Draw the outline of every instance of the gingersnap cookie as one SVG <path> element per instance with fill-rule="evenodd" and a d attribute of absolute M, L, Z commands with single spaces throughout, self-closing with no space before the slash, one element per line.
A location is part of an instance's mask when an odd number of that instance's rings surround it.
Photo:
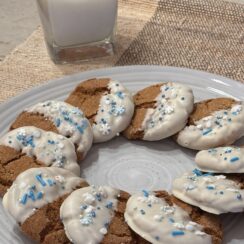
<path fill-rule="evenodd" d="M 204 150 L 201 151 L 196 154 L 195 161 L 197 165 L 200 170 L 205 172 L 226 173 L 244 173 L 244 147 L 230 146 L 226 147 L 221 147 Z"/>
<path fill-rule="evenodd" d="M 127 202 L 125 214 L 125 220 L 132 230 L 142 237 L 146 242 L 141 243 L 179 243 L 196 244 L 194 243 L 203 244 L 211 244 L 209 243 L 218 244 L 222 242 L 222 229 L 218 217 L 202 211 L 198 208 L 189 205 L 175 198 L 164 191 L 160 191 L 152 193 L 145 191 L 143 193 L 132 195 Z"/>
<path fill-rule="evenodd" d="M 126 244 L 139 243 L 129 228 L 124 219 L 125 206 L 129 196 L 127 193 L 106 186 L 98 187 L 91 186 L 77 190 L 70 194 L 64 201 L 60 209 L 60 219 L 62 220 L 67 238 L 73 243 L 108 243 L 122 243 Z"/>
<path fill-rule="evenodd" d="M 174 180 L 173 185 L 173 195 L 183 201 L 194 206 L 196 206 L 209 213 L 218 214 L 232 212 L 244 212 L 244 175 L 232 175 L 227 177 L 224 175 L 215 175 L 212 173 L 204 173 L 196 169 L 192 172 L 186 173 L 180 177 Z"/>
<path fill-rule="evenodd" d="M 178 134 L 176 140 L 181 146 L 197 150 L 203 150 L 216 147 L 223 146 L 231 144 L 240 138 L 244 135 L 244 103 L 228 98 L 217 98 L 203 101 L 195 104 L 195 107 L 193 112 L 189 118 L 187 126 Z"/>
<path fill-rule="evenodd" d="M 62 135 L 70 139 L 74 144 L 76 148 L 78 159 L 81 160 L 85 157 L 92 144 L 93 139 L 93 135 L 91 127 L 88 121 L 81 110 L 66 103 L 61 101 L 50 100 L 50 101 L 41 102 L 26 109 L 16 118 L 15 122 L 11 125 L 10 129 L 12 130 L 20 127 L 27 126 L 34 126 L 38 128 L 42 129 L 46 131 L 51 131 Z"/>
<path fill-rule="evenodd" d="M 88 184 L 82 178 L 78 177 L 66 169 L 42 167 L 44 168 L 32 168 L 20 174 L 16 179 L 13 184 L 3 198 L 3 206 L 14 218 L 19 224 L 23 232 L 25 233 L 33 239 L 41 243 L 68 243 L 68 240 L 65 235 L 62 223 L 59 218 L 59 210 L 61 205 L 64 200 L 73 190 L 88 186 Z"/>
<path fill-rule="evenodd" d="M 70 140 L 63 136 L 52 132 L 47 132 L 32 126 L 29 127 L 24 127 L 10 131 L 0 139 L 0 195 L 2 196 L 11 185 L 17 176 L 24 171 L 30 168 L 49 166 L 64 168 L 80 176 L 80 167 L 77 163 L 77 159 L 74 145 Z"/>
<path fill-rule="evenodd" d="M 138 92 L 134 97 L 135 106 L 136 106 L 134 115 L 130 124 L 126 130 L 124 131 L 124 135 L 129 139 L 138 139 L 150 141 L 155 141 L 163 139 L 169 137 L 173 135 L 182 129 L 186 124 L 189 116 L 193 109 L 194 98 L 192 91 L 189 87 L 179 84 L 171 82 L 166 83 L 162 83 L 148 87 Z"/>
<path fill-rule="evenodd" d="M 66 102 L 81 109 L 89 120 L 93 128 L 94 142 L 103 142 L 107 141 L 111 139 L 126 128 L 129 124 L 134 112 L 134 106 L 133 99 L 130 93 L 120 82 L 109 79 L 93 79 L 85 81 L 79 84 L 66 100 Z"/>

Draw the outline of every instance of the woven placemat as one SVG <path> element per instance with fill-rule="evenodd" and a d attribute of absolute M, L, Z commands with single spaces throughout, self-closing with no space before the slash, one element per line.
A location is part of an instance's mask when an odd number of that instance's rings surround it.
<path fill-rule="evenodd" d="M 206 71 L 226 76 L 244 82 L 244 35 L 243 31 L 244 19 L 244 5 L 229 3 L 219 0 L 119 0 L 118 33 L 117 38 L 118 42 L 117 53 L 114 57 L 96 60 L 74 65 L 54 65 L 48 56 L 43 39 L 43 34 L 41 28 L 37 30 L 22 44 L 18 47 L 0 63 L 0 102 L 38 84 L 44 83 L 48 80 L 60 77 L 81 71 L 117 65 L 146 64 L 157 64 L 192 68 Z"/>

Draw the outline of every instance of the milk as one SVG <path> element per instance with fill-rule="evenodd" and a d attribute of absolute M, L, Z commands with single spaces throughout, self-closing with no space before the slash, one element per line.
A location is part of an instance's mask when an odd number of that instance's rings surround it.
<path fill-rule="evenodd" d="M 118 0 L 45 0 L 46 4 L 45 4 L 48 11 L 49 23 L 51 30 L 52 34 L 52 38 L 56 45 L 62 47 L 72 46 L 96 42 L 104 40 L 112 34 L 115 25 L 117 14 L 117 10 Z"/>

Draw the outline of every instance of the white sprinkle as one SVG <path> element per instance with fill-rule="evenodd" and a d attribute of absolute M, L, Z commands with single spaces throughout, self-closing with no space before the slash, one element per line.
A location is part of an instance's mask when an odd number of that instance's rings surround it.
<path fill-rule="evenodd" d="M 188 225 L 189 224 L 195 226 L 197 225 L 197 223 L 192 221 L 189 221 Z"/>
<path fill-rule="evenodd" d="M 179 229 L 185 229 L 185 226 L 183 224 L 179 223 L 174 223 L 173 226 Z"/>
<path fill-rule="evenodd" d="M 58 146 L 61 150 L 62 149 L 64 148 L 64 144 L 63 143 L 59 143 Z"/>
<path fill-rule="evenodd" d="M 206 128 L 211 128 L 212 126 L 212 125 L 211 121 L 207 121 L 206 126 L 205 124 Z"/>
<path fill-rule="evenodd" d="M 105 228 L 101 228 L 100 231 L 101 234 L 106 235 L 107 233 L 107 229 Z"/>
<path fill-rule="evenodd" d="M 95 208 L 90 205 L 91 206 L 89 206 L 85 209 L 85 213 L 91 213 Z"/>
<path fill-rule="evenodd" d="M 204 118 L 203 117 L 203 121 L 208 121 L 212 119 L 214 117 L 212 116 L 208 116 Z"/>
<path fill-rule="evenodd" d="M 153 219 L 156 221 L 161 221 L 162 220 L 162 216 L 158 215 L 154 215 Z"/>
<path fill-rule="evenodd" d="M 201 130 L 202 128 L 203 130 L 203 128 L 202 124 L 198 124 L 196 127 Z"/>
<path fill-rule="evenodd" d="M 214 182 L 213 179 L 212 179 L 208 177 L 203 177 L 202 179 L 207 183 L 213 183 Z"/>
<path fill-rule="evenodd" d="M 193 225 L 189 224 L 188 223 L 185 227 L 186 230 L 190 231 L 194 231 L 195 229 L 195 227 Z"/>
<path fill-rule="evenodd" d="M 239 190 L 237 189 L 231 188 L 227 188 L 226 191 L 235 192 L 235 193 L 239 193 Z"/>
<path fill-rule="evenodd" d="M 170 114 L 174 112 L 174 108 L 171 106 L 165 106 L 165 112 L 166 114 Z"/>
<path fill-rule="evenodd" d="M 59 175 L 58 175 L 54 177 L 56 181 L 61 182 L 59 183 L 64 183 L 65 182 L 65 178 L 63 176 Z"/>
<path fill-rule="evenodd" d="M 92 194 L 88 193 L 85 193 L 83 194 L 84 200 L 85 203 L 90 205 L 94 203 L 96 200 L 94 196 Z"/>
<path fill-rule="evenodd" d="M 218 175 L 214 177 L 218 180 L 222 179 L 226 179 L 226 176 L 222 175 Z"/>
<path fill-rule="evenodd" d="M 239 113 L 242 109 L 242 106 L 240 105 L 236 105 L 232 107 L 231 110 L 232 113 L 235 112 Z"/>
<path fill-rule="evenodd" d="M 205 233 L 201 231 L 197 230 L 196 232 L 195 230 L 195 234 L 199 236 L 201 236 L 205 235 Z"/>

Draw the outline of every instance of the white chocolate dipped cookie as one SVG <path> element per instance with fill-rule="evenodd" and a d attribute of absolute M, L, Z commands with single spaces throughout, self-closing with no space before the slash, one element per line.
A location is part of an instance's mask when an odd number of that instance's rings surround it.
<path fill-rule="evenodd" d="M 134 112 L 134 106 L 133 99 L 130 93 L 120 82 L 109 79 L 93 79 L 82 82 L 78 85 L 75 90 L 71 93 L 66 101 L 74 106 L 78 107 L 84 112 L 86 116 L 90 121 L 92 125 L 94 138 L 94 142 L 104 142 L 109 140 L 116 136 L 128 126 L 130 122 Z"/>
<path fill-rule="evenodd" d="M 36 104 L 26 109 L 20 114 L 12 125 L 10 129 L 14 129 L 25 126 L 34 126 L 47 131 L 52 131 L 62 135 L 70 139 L 74 144 L 76 148 L 78 157 L 79 159 L 83 159 L 92 145 L 93 137 L 92 129 L 88 120 L 80 109 L 76 108 L 71 105 L 61 101 L 50 100 Z"/>
<path fill-rule="evenodd" d="M 106 186 L 102 187 L 98 187 L 90 186 L 75 191 L 68 196 L 65 200 L 61 206 L 60 211 L 60 217 L 64 225 L 65 232 L 68 238 L 72 243 L 81 244 L 87 244 L 85 243 L 93 244 L 100 243 L 108 232 L 109 225 L 115 214 L 115 210 L 117 209 L 118 198 L 120 191 Z"/>
<path fill-rule="evenodd" d="M 73 144 L 70 140 L 63 136 L 52 132 L 48 132 L 38 128 L 30 126 L 26 126 L 10 131 L 0 139 L 0 147 L 6 151 L 6 147 L 14 149 L 13 152 L 8 152 L 16 155 L 16 152 L 20 152 L 20 156 L 24 154 L 42 163 L 42 165 L 64 168 L 80 176 L 80 167 L 77 163 L 77 157 L 75 152 L 75 148 Z M 4 163 L 5 161 L 4 154 L 2 154 L 0 160 Z M 21 165 L 17 166 L 16 164 L 16 168 L 21 168 Z"/>
<path fill-rule="evenodd" d="M 230 145 L 244 135 L 244 102 L 239 102 L 229 98 L 219 98 L 217 99 L 212 99 L 200 102 L 195 105 L 195 109 L 191 115 L 187 126 L 183 130 L 179 132 L 176 139 L 177 143 L 184 147 L 197 150 L 203 150 L 207 149 L 221 146 Z"/>
<path fill-rule="evenodd" d="M 219 221 L 216 217 L 203 212 L 199 209 L 186 204 L 167 194 L 167 192 L 161 191 L 154 193 L 150 193 L 144 190 L 143 193 L 132 195 L 127 202 L 125 214 L 125 220 L 132 230 L 144 239 L 151 243 L 160 243 L 164 244 L 169 243 L 188 243 L 186 244 L 195 243 L 205 243 L 221 243 L 222 233 Z M 212 228 L 211 234 L 205 232 L 208 228 Z"/>
<path fill-rule="evenodd" d="M 180 177 L 174 180 L 173 185 L 172 191 L 174 196 L 187 203 L 198 207 L 207 212 L 215 214 L 219 214 L 231 212 L 244 212 L 244 195 L 243 176 L 238 176 L 230 177 L 229 179 L 222 175 L 214 175 L 211 173 L 203 173 L 197 169 L 192 172 L 186 173 Z"/>
<path fill-rule="evenodd" d="M 82 178 L 78 177 L 69 171 L 64 169 L 58 168 L 51 168 L 45 167 L 43 168 L 33 168 L 25 171 L 18 176 L 3 198 L 3 205 L 6 210 L 12 215 L 17 222 L 22 224 L 32 215 L 39 209 L 44 206 L 71 192 L 79 187 L 86 186 L 88 185 Z"/>
<path fill-rule="evenodd" d="M 191 89 L 187 86 L 171 82 L 154 85 L 140 91 L 134 96 L 134 100 L 136 107 L 134 115 L 130 124 L 128 128 L 124 131 L 124 135 L 129 139 L 138 139 L 150 141 L 155 141 L 163 139 L 169 137 L 173 135 L 185 127 L 189 116 L 193 109 L 194 97 Z"/>
<path fill-rule="evenodd" d="M 221 147 L 204 150 L 201 151 L 196 154 L 195 161 L 197 165 L 200 170 L 205 172 L 226 173 L 244 173 L 244 148 L 242 147 L 233 146 L 230 146 L 226 147 Z"/>

